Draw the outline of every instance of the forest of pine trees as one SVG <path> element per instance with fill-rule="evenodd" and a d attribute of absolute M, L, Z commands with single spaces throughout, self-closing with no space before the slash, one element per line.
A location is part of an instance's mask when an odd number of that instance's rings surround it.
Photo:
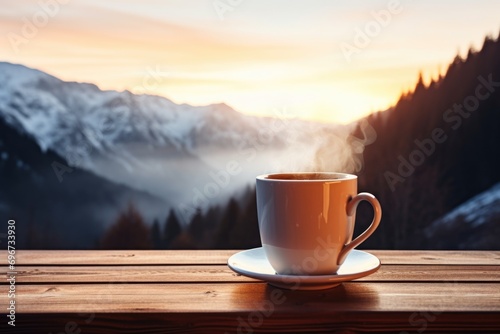
<path fill-rule="evenodd" d="M 257 220 L 257 211 L 254 191 L 249 189 L 246 194 L 239 201 L 234 198 L 230 199 L 225 207 L 210 207 L 205 211 L 198 209 L 190 220 L 186 227 L 180 221 L 177 213 L 171 209 L 163 224 L 156 220 L 149 225 L 131 203 L 128 207 L 106 231 L 99 243 L 99 248 L 104 249 L 238 249 L 251 248 L 260 246 L 260 241 Z"/>

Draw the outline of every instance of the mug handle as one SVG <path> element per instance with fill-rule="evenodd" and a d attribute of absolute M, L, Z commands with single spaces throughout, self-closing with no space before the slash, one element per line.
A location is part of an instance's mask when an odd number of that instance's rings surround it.
<path fill-rule="evenodd" d="M 343 248 L 339 254 L 337 262 L 339 265 L 343 263 L 347 255 L 351 250 L 359 245 L 363 242 L 376 230 L 379 225 L 381 219 L 382 213 L 381 207 L 379 202 L 373 194 L 363 192 L 357 195 L 348 202 L 346 210 L 347 216 L 351 217 L 355 214 L 357 207 L 360 202 L 364 200 L 369 202 L 372 206 L 374 211 L 374 217 L 369 227 L 361 234 L 356 238 L 349 243 L 345 244 Z"/>

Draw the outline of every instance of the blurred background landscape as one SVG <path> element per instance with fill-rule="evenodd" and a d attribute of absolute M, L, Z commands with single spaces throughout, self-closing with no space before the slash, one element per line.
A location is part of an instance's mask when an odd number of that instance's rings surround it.
<path fill-rule="evenodd" d="M 500 5 L 492 1 L 473 3 L 444 1 L 415 3 L 374 1 L 333 4 L 325 1 L 265 3 L 212 1 L 155 3 L 150 1 L 120 6 L 118 1 L 106 3 L 75 1 L 69 2 L 12 2 L 1 11 L 0 86 L 0 215 L 4 229 L 0 231 L 1 243 L 9 219 L 15 219 L 18 249 L 224 249 L 260 247 L 255 196 L 255 175 L 280 171 L 340 171 L 359 175 L 359 190 L 373 193 L 381 202 L 384 217 L 378 231 L 361 247 L 376 249 L 500 249 L 500 37 L 500 21 L 492 14 Z M 372 215 L 370 205 L 359 205 L 357 232 L 364 230 Z M 425 16 L 425 26 L 415 26 Z"/>

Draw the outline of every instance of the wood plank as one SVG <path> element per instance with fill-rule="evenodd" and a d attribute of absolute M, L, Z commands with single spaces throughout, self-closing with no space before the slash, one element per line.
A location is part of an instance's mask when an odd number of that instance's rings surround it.
<path fill-rule="evenodd" d="M 150 264 L 157 265 L 207 264 L 226 264 L 229 257 L 237 251 L 217 250 L 170 250 L 166 251 L 156 250 L 147 251 L 107 250 L 18 250 L 16 253 L 16 264 L 19 265 L 146 265 Z M 0 251 L 0 264 L 7 265 L 7 251 Z"/>
<path fill-rule="evenodd" d="M 159 333 L 172 332 L 204 333 L 211 332 L 300 332 L 309 333 L 332 332 L 424 332 L 447 331 L 451 333 L 470 332 L 500 332 L 500 252 L 414 251 L 371 251 L 382 260 L 383 265 L 378 272 L 360 280 L 346 283 L 334 289 L 319 291 L 286 291 L 234 274 L 225 264 L 228 257 L 236 251 L 21 251 L 17 252 L 16 309 L 16 333 L 53 332 L 68 332 L 68 324 L 83 332 L 106 333 L 128 329 L 137 332 Z M 7 294 L 0 294 L 0 309 L 8 304 Z M 12 332 L 5 322 L 0 322 L 0 332 Z M 0 266 L 0 274 L 5 275 L 7 266 Z M 259 321 L 259 325 L 246 327 L 252 321 Z M 5 262 L 6 252 L 0 252 L 0 258 Z"/>
<path fill-rule="evenodd" d="M 320 314 L 314 317 L 298 314 L 291 315 L 270 313 L 237 313 L 229 311 L 222 313 L 91 313 L 77 314 L 73 313 L 29 314 L 20 314 L 14 331 L 6 322 L 0 322 L 0 332 L 22 334 L 45 333 L 93 333 L 98 334 L 121 333 L 147 333 L 151 334 L 178 333 L 198 334 L 217 333 L 334 333 L 392 333 L 396 334 L 445 332 L 450 333 L 500 333 L 500 326 L 497 313 L 480 312 L 467 314 L 454 312 L 436 314 L 428 312 L 388 312 L 380 313 L 358 312 L 338 312 L 334 314 Z"/>
<path fill-rule="evenodd" d="M 184 313 L 256 312 L 270 308 L 277 314 L 317 316 L 323 314 L 333 315 L 337 312 L 483 312 L 496 312 L 500 314 L 500 283 L 414 283 L 410 286 L 406 283 L 381 283 L 349 282 L 332 289 L 317 291 L 300 291 L 282 290 L 263 283 L 235 283 L 171 284 L 127 284 L 123 283 L 105 284 L 78 284 L 59 285 L 49 284 L 16 286 L 16 310 L 18 314 L 30 313 Z M 0 294 L 0 307 L 7 305 L 7 294 Z"/>
<path fill-rule="evenodd" d="M 214 282 L 249 282 L 257 281 L 235 273 L 225 265 L 216 265 L 196 266 L 191 266 L 62 266 L 23 266 L 17 267 L 16 283 L 20 284 L 33 283 L 95 283 L 118 282 L 142 283 L 181 282 L 195 283 Z M 437 265 L 433 266 L 411 265 L 383 265 L 375 274 L 359 279 L 360 281 L 373 282 L 434 282 L 438 281 L 491 282 L 500 282 L 500 266 L 445 266 Z M 0 275 L 6 277 L 8 268 L 4 267 L 0 269 Z M 0 284 L 8 284 L 7 279 L 1 279 Z"/>
<path fill-rule="evenodd" d="M 240 250 L 202 250 L 136 251 L 115 251 L 49 250 L 17 250 L 16 255 L 16 265 L 155 265 L 210 264 L 226 264 L 228 258 Z M 412 265 L 416 264 L 439 265 L 500 265 L 500 251 L 404 251 L 382 250 L 366 250 L 381 259 L 383 264 L 391 264 Z M 0 265 L 7 265 L 7 252 L 3 249 L 0 253 Z"/>
<path fill-rule="evenodd" d="M 376 273 L 358 280 L 375 282 L 379 281 L 390 282 L 388 281 L 398 282 L 405 282 L 409 283 L 416 282 L 500 282 L 500 266 L 496 266 L 490 265 L 486 266 L 456 265 L 402 265 L 390 265 L 384 264 Z"/>
<path fill-rule="evenodd" d="M 416 264 L 421 265 L 500 265 L 500 251 L 440 251 L 428 250 L 424 251 L 420 250 L 412 251 L 386 250 L 367 250 L 381 259 L 382 264 L 389 264 L 412 265 Z"/>
<path fill-rule="evenodd" d="M 189 266 L 75 266 L 21 266 L 16 269 L 17 274 L 16 279 L 16 284 L 35 283 L 95 283 L 118 282 L 142 283 L 155 282 L 181 282 L 194 283 L 217 282 L 251 282 L 256 280 L 240 275 L 234 272 L 226 265 L 212 265 L 200 266 L 193 265 Z M 0 284 L 9 284 L 5 278 L 8 271 L 4 268 L 0 268 L 0 275 L 3 276 Z"/>

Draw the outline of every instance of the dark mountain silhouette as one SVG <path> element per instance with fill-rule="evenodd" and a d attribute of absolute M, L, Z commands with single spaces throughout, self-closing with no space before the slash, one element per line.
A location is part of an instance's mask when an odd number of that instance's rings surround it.
<path fill-rule="evenodd" d="M 413 92 L 403 95 L 395 106 L 387 111 L 370 115 L 366 118 L 377 133 L 377 140 L 364 150 L 365 168 L 359 176 L 359 189 L 371 192 L 378 197 L 384 210 L 382 224 L 376 233 L 365 243 L 363 247 L 404 249 L 411 248 L 435 248 L 438 236 L 427 235 L 423 232 L 431 223 L 457 206 L 500 181 L 500 40 L 487 37 L 480 52 L 470 51 L 465 60 L 457 56 L 450 65 L 444 77 L 425 86 L 420 78 Z M 447 236 L 449 249 L 461 243 L 461 248 L 480 248 L 480 241 L 465 246 L 460 240 L 460 234 L 451 230 Z M 368 220 L 371 213 L 365 207 L 359 216 L 363 220 Z M 365 226 L 357 226 L 360 231 Z"/>
<path fill-rule="evenodd" d="M 65 160 L 50 150 L 43 152 L 35 141 L 28 135 L 19 133 L 0 118 L 0 215 L 5 222 L 9 219 L 17 219 L 16 247 L 21 248 L 37 248 L 46 249 L 69 248 L 91 248 L 95 246 L 105 226 L 112 222 L 130 201 L 145 211 L 159 215 L 166 211 L 166 203 L 151 195 L 114 183 L 78 168 L 70 168 Z"/>

